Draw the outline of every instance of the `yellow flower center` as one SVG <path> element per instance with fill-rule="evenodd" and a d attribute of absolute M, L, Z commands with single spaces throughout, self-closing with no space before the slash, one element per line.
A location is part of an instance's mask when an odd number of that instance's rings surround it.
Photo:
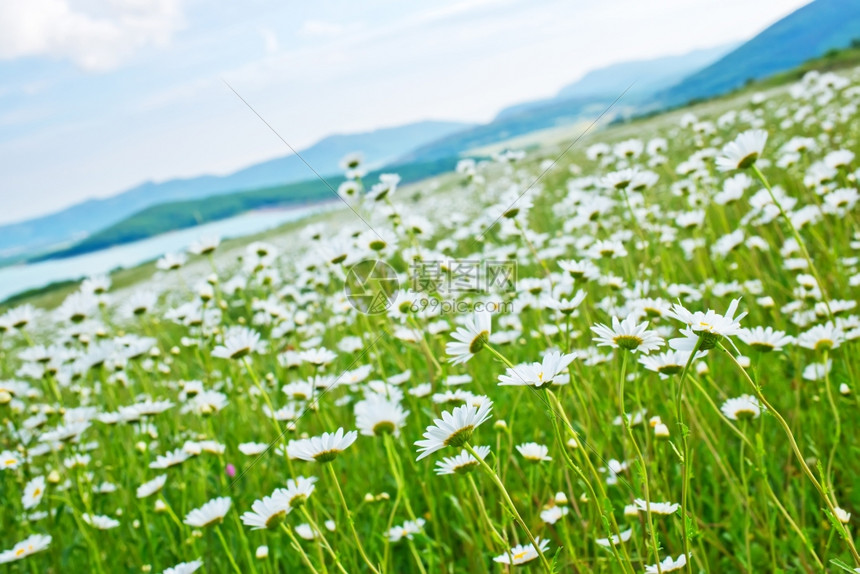
<path fill-rule="evenodd" d="M 515 560 L 519 560 L 525 557 L 528 553 L 528 551 L 523 551 L 513 555 L 513 559 Z"/>
<path fill-rule="evenodd" d="M 822 350 L 826 350 L 834 348 L 834 343 L 831 339 L 821 338 L 815 345 L 815 351 Z"/>
<path fill-rule="evenodd" d="M 487 331 L 483 331 L 474 338 L 470 344 L 469 349 L 469 353 L 475 354 L 479 352 L 485 345 L 489 340 L 489 334 Z"/>
<path fill-rule="evenodd" d="M 618 346 L 624 349 L 629 350 L 635 350 L 644 342 L 642 338 L 634 335 L 617 335 L 613 340 Z"/>
<path fill-rule="evenodd" d="M 447 446 L 461 447 L 461 446 L 470 440 L 474 429 L 474 425 L 469 425 L 458 430 L 448 437 L 443 443 Z"/>

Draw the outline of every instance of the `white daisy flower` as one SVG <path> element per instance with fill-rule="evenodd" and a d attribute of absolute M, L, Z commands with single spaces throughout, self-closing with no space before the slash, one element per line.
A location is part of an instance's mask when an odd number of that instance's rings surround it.
<path fill-rule="evenodd" d="M 456 342 L 449 342 L 446 346 L 446 353 L 451 356 L 448 360 L 453 364 L 460 364 L 468 361 L 488 343 L 492 330 L 492 311 L 485 310 L 475 311 L 473 315 L 466 319 L 464 326 L 458 327 L 452 335 Z"/>
<path fill-rule="evenodd" d="M 560 297 L 557 299 L 553 297 L 546 296 L 541 299 L 544 305 L 547 307 L 558 311 L 564 315 L 571 315 L 581 304 L 584 300 L 587 294 L 584 290 L 579 290 L 570 298 Z"/>
<path fill-rule="evenodd" d="M 344 428 L 339 428 L 335 433 L 324 432 L 321 436 L 304 439 L 291 440 L 286 447 L 290 458 L 303 460 L 311 462 L 315 461 L 323 463 L 332 461 L 355 441 L 358 435 L 357 431 L 351 431 L 344 433 Z"/>
<path fill-rule="evenodd" d="M 156 261 L 156 268 L 160 270 L 175 270 L 180 268 L 187 262 L 187 256 L 182 253 L 166 253 L 161 258 Z"/>
<path fill-rule="evenodd" d="M 170 568 L 164 569 L 163 574 L 191 574 L 195 572 L 203 566 L 203 560 L 197 559 L 193 561 L 184 563 L 180 563 Z"/>
<path fill-rule="evenodd" d="M 549 461 L 553 459 L 548 454 L 548 447 L 534 442 L 529 442 L 516 446 L 517 451 L 527 460 L 535 462 Z"/>
<path fill-rule="evenodd" d="M 768 134 L 765 130 L 757 129 L 749 130 L 737 135 L 734 141 L 730 142 L 723 147 L 721 155 L 716 158 L 716 165 L 720 171 L 729 171 L 747 168 L 754 164 L 761 155 L 768 138 Z"/>
<path fill-rule="evenodd" d="M 424 439 L 415 442 L 420 454 L 416 460 L 420 460 L 447 446 L 459 447 L 469 441 L 475 429 L 489 418 L 492 407 L 492 401 L 487 400 L 478 406 L 468 404 L 457 407 L 451 412 L 442 412 L 442 419 L 436 419 L 433 425 L 428 426 L 424 434 Z"/>
<path fill-rule="evenodd" d="M 499 385 L 522 386 L 526 385 L 538 387 L 551 384 L 556 380 L 577 356 L 575 353 L 563 354 L 557 351 L 551 351 L 545 355 L 541 363 L 525 364 L 506 369 L 506 374 L 499 376 Z"/>
<path fill-rule="evenodd" d="M 437 475 L 463 474 L 472 471 L 479 465 L 479 461 L 474 458 L 467 450 L 463 449 L 460 454 L 451 457 L 447 457 L 437 462 L 435 471 Z M 490 453 L 490 447 L 481 445 L 472 447 L 482 460 Z"/>
<path fill-rule="evenodd" d="M 12 549 L 0 552 L 0 564 L 8 563 L 20 560 L 45 549 L 50 545 L 52 538 L 50 535 L 34 534 L 15 545 Z"/>
<path fill-rule="evenodd" d="M 647 369 L 660 374 L 661 378 L 665 378 L 669 376 L 682 373 L 692 352 L 688 351 L 668 351 L 654 355 L 644 355 L 640 357 L 639 362 Z M 700 358 L 705 353 L 698 353 L 696 358 Z"/>
<path fill-rule="evenodd" d="M 526 563 L 535 559 L 539 556 L 537 549 L 531 544 L 525 545 L 518 545 L 514 547 L 508 552 L 498 556 L 494 557 L 494 561 L 501 564 L 509 564 L 518 565 Z M 549 540 L 536 537 L 536 541 L 541 552 L 544 553 L 548 550 Z"/>
<path fill-rule="evenodd" d="M 194 254 L 199 255 L 207 255 L 215 251 L 219 246 L 221 242 L 221 238 L 216 235 L 210 235 L 201 237 L 189 246 L 189 251 Z"/>
<path fill-rule="evenodd" d="M 390 529 L 387 534 L 389 541 L 393 543 L 398 542 L 404 538 L 412 539 L 414 535 L 422 531 L 425 523 L 425 519 L 419 518 L 414 521 L 407 521 L 401 526 L 395 526 Z"/>
<path fill-rule="evenodd" d="M 734 316 L 741 299 L 734 299 L 729 306 L 725 315 L 721 315 L 710 309 L 705 312 L 700 311 L 692 312 L 686 309 L 680 304 L 674 304 L 668 315 L 681 321 L 686 324 L 687 328 L 680 331 L 686 337 L 670 339 L 669 344 L 674 350 L 692 352 L 697 346 L 701 336 L 703 343 L 699 346 L 700 350 L 709 350 L 715 347 L 720 338 L 738 334 L 741 330 L 740 321 L 746 316 L 747 312 L 740 313 L 737 317 Z"/>
<path fill-rule="evenodd" d="M 363 436 L 379 436 L 383 434 L 392 434 L 399 437 L 400 430 L 405 423 L 409 411 L 402 408 L 399 402 L 390 400 L 380 395 L 370 395 L 369 397 L 355 404 L 354 410 L 356 418 L 356 426 Z"/>
<path fill-rule="evenodd" d="M 787 345 L 794 343 L 794 338 L 785 334 L 785 332 L 773 329 L 769 326 L 764 328 L 760 327 L 741 329 L 738 333 L 738 338 L 745 343 L 760 352 L 765 352 L 778 351 Z"/>
<path fill-rule="evenodd" d="M 291 510 L 289 500 L 281 491 L 281 489 L 277 489 L 272 495 L 256 501 L 252 504 L 252 510 L 248 512 L 243 513 L 241 517 L 242 523 L 252 528 L 252 530 L 276 528 L 283 519 Z"/>
<path fill-rule="evenodd" d="M 16 469 L 20 465 L 23 460 L 18 454 L 8 450 L 1 452 L 0 455 L 0 470 L 12 469 Z"/>
<path fill-rule="evenodd" d="M 600 269 L 588 259 L 584 259 L 579 261 L 573 260 L 563 260 L 558 262 L 559 267 L 570 275 L 574 280 L 584 280 L 588 281 L 596 279 L 601 275 Z"/>
<path fill-rule="evenodd" d="M 144 483 L 137 488 L 136 495 L 138 499 L 146 498 L 159 491 L 162 489 L 166 482 L 167 474 L 162 474 Z"/>
<path fill-rule="evenodd" d="M 319 533 L 313 529 L 310 525 L 306 523 L 298 524 L 294 529 L 296 534 L 303 539 L 308 540 L 312 540 L 318 537 Z"/>
<path fill-rule="evenodd" d="M 565 506 L 552 506 L 552 507 L 544 510 L 539 514 L 542 521 L 548 524 L 554 524 L 564 516 L 565 516 L 569 513 L 569 509 Z"/>
<path fill-rule="evenodd" d="M 197 528 L 201 528 L 223 520 L 224 517 L 231 507 L 232 502 L 230 497 L 219 497 L 209 501 L 199 508 L 191 510 L 186 516 L 183 522 L 187 525 Z"/>
<path fill-rule="evenodd" d="M 632 535 L 633 529 L 629 529 L 619 533 L 619 535 L 612 535 L 608 538 L 604 538 L 596 539 L 595 541 L 598 545 L 609 548 L 608 547 L 616 545 L 620 542 L 625 542 L 629 541 Z"/>
<path fill-rule="evenodd" d="M 676 503 L 662 502 L 647 502 L 643 499 L 635 499 L 634 502 L 635 506 L 641 511 L 649 511 L 653 514 L 669 515 L 673 514 L 680 508 L 680 504 Z"/>
<path fill-rule="evenodd" d="M 238 448 L 241 453 L 248 456 L 254 456 L 259 455 L 263 453 L 267 450 L 269 445 L 262 443 L 258 443 L 250 442 L 248 443 L 242 443 L 238 445 Z"/>
<path fill-rule="evenodd" d="M 745 394 L 739 397 L 726 400 L 722 405 L 720 409 L 727 418 L 732 420 L 753 419 L 759 417 L 763 408 L 756 397 Z"/>
<path fill-rule="evenodd" d="M 802 373 L 802 377 L 804 380 L 815 381 L 823 380 L 831 371 L 833 363 L 832 359 L 827 359 L 827 362 L 817 363 L 811 363 L 805 367 Z"/>
<path fill-rule="evenodd" d="M 300 360 L 311 364 L 317 367 L 320 367 L 329 364 L 337 358 L 337 354 L 323 346 L 318 348 L 308 349 L 300 352 L 299 355 Z"/>
<path fill-rule="evenodd" d="M 61 425 L 54 429 L 42 433 L 39 438 L 40 442 L 49 443 L 75 441 L 79 439 L 81 434 L 87 430 L 92 424 L 88 421 L 80 421 L 70 423 L 65 425 Z"/>
<path fill-rule="evenodd" d="M 44 494 L 46 485 L 44 476 L 38 476 L 29 481 L 25 487 L 22 497 L 22 506 L 26 509 L 30 509 L 38 505 Z"/>
<path fill-rule="evenodd" d="M 106 530 L 115 528 L 121 525 L 119 521 L 107 516 L 101 515 L 91 515 L 88 513 L 83 513 L 82 518 L 86 523 L 100 530 Z"/>
<path fill-rule="evenodd" d="M 285 497 L 292 508 L 297 508 L 306 502 L 309 497 L 314 493 L 317 476 L 306 477 L 300 476 L 295 479 L 288 479 L 286 488 L 277 489 L 276 491 Z"/>
<path fill-rule="evenodd" d="M 180 464 L 191 457 L 192 455 L 181 448 L 175 450 L 162 455 L 158 455 L 155 462 L 149 464 L 149 468 L 156 469 L 165 469 Z"/>
<path fill-rule="evenodd" d="M 818 351 L 838 348 L 844 340 L 845 336 L 842 329 L 831 322 L 821 325 L 815 325 L 800 335 L 797 340 L 798 345 L 805 348 Z"/>
<path fill-rule="evenodd" d="M 239 359 L 257 351 L 261 348 L 260 341 L 260 334 L 253 330 L 245 327 L 231 327 L 229 331 L 225 334 L 223 345 L 216 346 L 212 351 L 212 356 L 227 359 Z"/>
<path fill-rule="evenodd" d="M 657 574 L 661 572 L 669 572 L 679 570 L 687 564 L 687 554 L 682 554 L 676 560 L 669 556 L 658 564 L 646 565 L 645 570 L 645 574 Z"/>
<path fill-rule="evenodd" d="M 640 351 L 646 354 L 661 347 L 665 340 L 652 330 L 648 330 L 648 322 L 637 323 L 635 317 L 631 315 L 620 322 L 617 317 L 612 316 L 612 327 L 602 324 L 595 325 L 590 328 L 596 335 L 595 340 L 598 346 L 608 346 L 614 348 L 621 348 L 633 352 Z"/>

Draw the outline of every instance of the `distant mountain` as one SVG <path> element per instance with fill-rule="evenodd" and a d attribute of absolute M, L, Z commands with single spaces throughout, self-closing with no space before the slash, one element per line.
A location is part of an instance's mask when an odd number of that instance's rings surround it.
<path fill-rule="evenodd" d="M 315 178 L 285 185 L 223 194 L 213 197 L 163 203 L 147 208 L 66 248 L 53 251 L 30 258 L 27 262 L 33 262 L 70 257 L 136 241 L 161 234 L 231 217 L 253 210 L 290 207 L 298 205 L 319 204 L 327 202 L 342 206 L 327 185 Z M 459 158 L 453 157 L 434 161 L 397 166 L 397 173 L 401 178 L 401 183 L 406 184 L 454 170 Z M 389 171 L 387 167 L 364 174 L 362 181 L 367 187 L 377 183 L 384 172 Z M 326 177 L 327 183 L 336 189 L 346 178 L 339 174 Z"/>
<path fill-rule="evenodd" d="M 52 214 L 23 222 L 0 226 L 0 258 L 72 243 L 120 221 L 143 209 L 162 203 L 197 199 L 214 195 L 281 185 L 313 178 L 313 175 L 297 156 L 289 155 L 257 164 L 225 176 L 205 176 L 161 182 L 147 182 L 109 198 L 89 200 Z M 350 152 L 359 151 L 363 154 L 367 167 L 371 169 L 383 166 L 409 150 L 454 132 L 469 128 L 470 124 L 454 122 L 426 121 L 395 127 L 376 130 L 372 132 L 329 136 L 299 153 L 322 175 L 332 175 L 340 172 L 339 161 Z"/>
<path fill-rule="evenodd" d="M 392 167 L 402 164 L 431 161 L 462 154 L 471 149 L 495 143 L 538 130 L 575 123 L 584 117 L 596 117 L 615 97 L 611 98 L 577 98 L 569 100 L 550 101 L 543 105 L 493 120 L 489 123 L 473 127 L 444 137 L 419 147 L 399 159 Z"/>
<path fill-rule="evenodd" d="M 592 98 L 602 100 L 608 98 L 613 99 L 630 87 L 624 98 L 640 99 L 676 84 L 691 74 L 713 63 L 738 46 L 737 42 L 710 48 L 697 50 L 680 55 L 667 56 L 653 59 L 623 62 L 611 65 L 588 72 L 581 79 L 560 89 L 556 96 L 548 99 L 518 104 L 504 109 L 496 116 L 496 120 L 504 119 L 516 114 L 565 101 Z"/>
<path fill-rule="evenodd" d="M 626 62 L 612 65 L 589 72 L 578 81 L 564 87 L 552 98 L 522 103 L 503 109 L 491 122 L 447 135 L 438 140 L 421 146 L 400 158 L 399 162 L 428 161 L 457 155 L 469 149 L 498 142 L 537 130 L 574 123 L 584 118 L 597 116 L 614 100 L 629 87 L 634 84 L 615 109 L 615 113 L 641 108 L 643 104 L 651 102 L 655 93 L 668 88 L 688 75 L 717 60 L 737 45 L 731 44 L 656 59 Z"/>
<path fill-rule="evenodd" d="M 831 50 L 848 47 L 854 40 L 860 39 L 860 0 L 815 0 L 772 25 L 753 38 L 712 64 L 689 76 L 674 86 L 657 96 L 658 100 L 665 105 L 680 105 L 690 101 L 719 95 L 740 87 L 751 80 L 758 79 L 793 68 L 808 60 L 822 55 Z"/>

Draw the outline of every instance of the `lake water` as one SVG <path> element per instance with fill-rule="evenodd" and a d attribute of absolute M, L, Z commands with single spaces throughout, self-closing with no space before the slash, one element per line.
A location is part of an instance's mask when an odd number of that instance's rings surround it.
<path fill-rule="evenodd" d="M 129 243 L 86 254 L 63 259 L 49 260 L 31 264 L 16 265 L 0 268 L 0 302 L 13 295 L 26 290 L 43 287 L 54 282 L 79 279 L 108 272 L 119 267 L 128 268 L 160 257 L 166 253 L 182 251 L 201 237 L 216 235 L 224 239 L 252 235 L 330 208 L 329 204 L 290 209 L 251 212 L 230 218 Z"/>

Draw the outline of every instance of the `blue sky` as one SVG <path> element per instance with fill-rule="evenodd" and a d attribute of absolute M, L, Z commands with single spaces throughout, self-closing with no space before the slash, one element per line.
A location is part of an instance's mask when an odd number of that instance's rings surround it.
<path fill-rule="evenodd" d="M 328 134 L 363 131 L 425 119 L 486 121 L 508 104 L 551 95 L 589 70 L 619 61 L 655 57 L 745 39 L 808 1 L 799 0 L 447 0 L 433 2 L 245 0 L 238 2 L 190 0 L 1 0 L 0 11 L 0 224 L 47 213 L 89 198 L 114 194 L 143 181 L 231 172 L 252 163 L 286 154 L 282 145 L 223 84 L 227 79 L 294 147 L 303 148 Z"/>

